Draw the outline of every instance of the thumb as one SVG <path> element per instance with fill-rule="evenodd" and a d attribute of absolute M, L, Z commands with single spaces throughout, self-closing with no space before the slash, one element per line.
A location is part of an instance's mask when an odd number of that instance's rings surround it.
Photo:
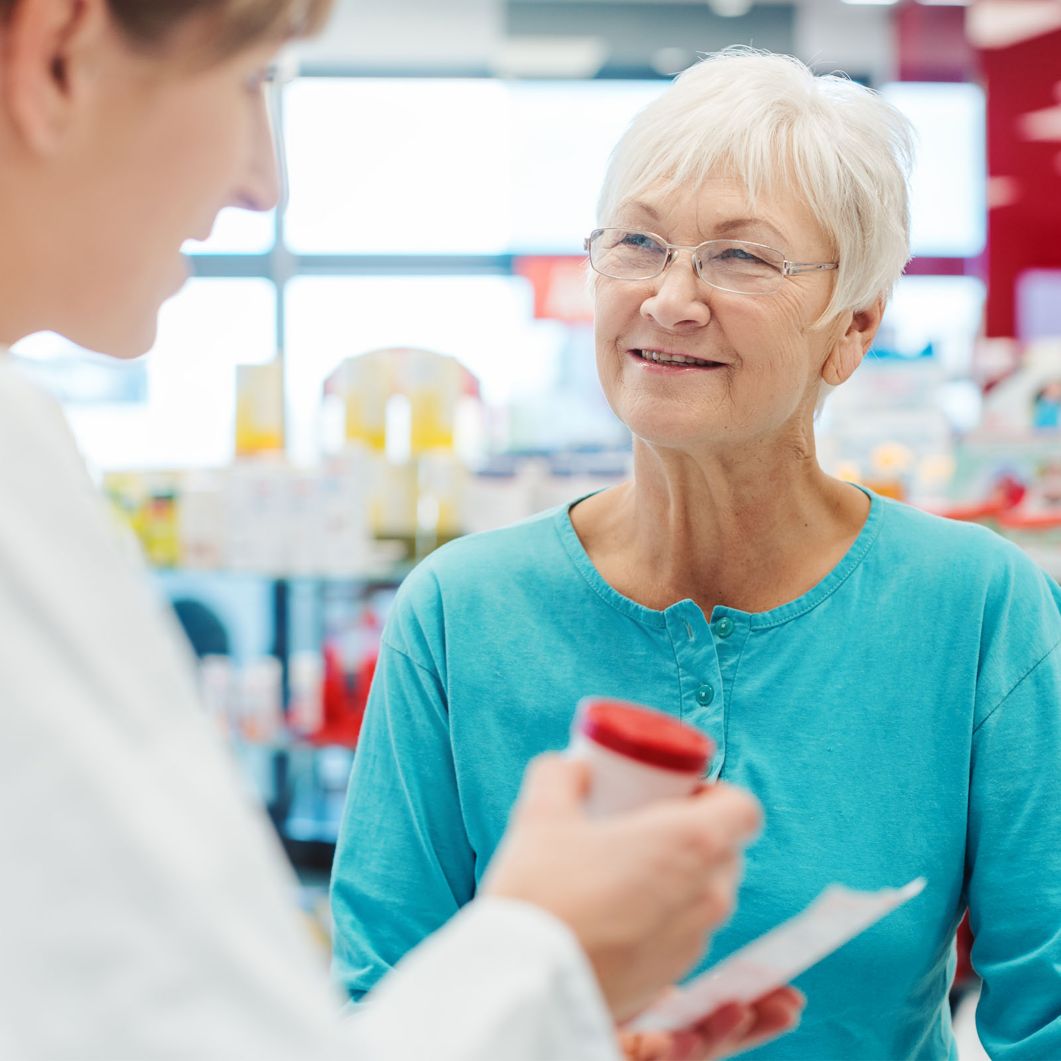
<path fill-rule="evenodd" d="M 589 771 L 586 763 L 554 753 L 540 756 L 532 761 L 526 772 L 516 811 L 518 817 L 550 817 L 560 814 L 579 814 L 589 786 Z"/>

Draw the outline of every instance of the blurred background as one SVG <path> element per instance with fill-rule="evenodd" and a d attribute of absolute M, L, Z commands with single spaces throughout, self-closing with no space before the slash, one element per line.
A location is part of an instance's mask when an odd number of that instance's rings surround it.
<path fill-rule="evenodd" d="M 621 479 L 629 464 L 629 439 L 606 407 L 596 381 L 583 239 L 595 223 L 595 199 L 610 148 L 632 116 L 700 53 L 739 43 L 797 55 L 823 73 L 839 69 L 882 92 L 912 119 L 921 140 L 914 180 L 913 255 L 869 360 L 828 402 L 818 432 L 822 463 L 833 473 L 952 517 L 982 520 L 1021 543 L 1053 575 L 1061 571 L 1061 3 L 1051 0 L 391 0 L 340 0 L 328 33 L 289 55 L 291 78 L 275 90 L 276 125 L 286 152 L 289 198 L 268 216 L 226 211 L 208 242 L 187 246 L 195 278 L 164 308 L 156 350 L 136 364 L 108 363 L 47 334 L 27 338 L 15 351 L 62 399 L 82 449 L 124 524 L 138 539 L 200 656 L 204 694 L 306 880 L 327 872 L 380 629 L 391 597 L 410 565 L 452 536 L 497 526 Z"/>

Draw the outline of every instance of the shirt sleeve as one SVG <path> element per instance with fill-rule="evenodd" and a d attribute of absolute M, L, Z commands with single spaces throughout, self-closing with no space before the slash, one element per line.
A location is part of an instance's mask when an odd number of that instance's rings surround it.
<path fill-rule="evenodd" d="M 408 952 L 457 913 L 475 894 L 475 859 L 463 820 L 449 733 L 448 710 L 442 677 L 429 662 L 420 662 L 394 643 L 412 625 L 419 629 L 404 591 L 395 603 L 384 637 L 351 775 L 332 876 L 331 895 L 334 930 L 333 973 L 355 1002 Z"/>
<path fill-rule="evenodd" d="M 973 735 L 967 877 L 970 924 L 975 939 L 971 957 L 983 985 L 977 1017 L 978 1032 L 989 1055 L 996 1061 L 1061 1057 L 1061 648 L 1054 646 L 978 725 Z"/>
<path fill-rule="evenodd" d="M 479 899 L 459 914 L 452 922 L 403 960 L 352 1018 L 365 1057 L 443 1061 L 551 1061 L 558 1058 L 589 1061 L 617 1061 L 618 1053 L 613 1026 L 586 958 L 566 926 L 528 904 L 495 899 Z"/>

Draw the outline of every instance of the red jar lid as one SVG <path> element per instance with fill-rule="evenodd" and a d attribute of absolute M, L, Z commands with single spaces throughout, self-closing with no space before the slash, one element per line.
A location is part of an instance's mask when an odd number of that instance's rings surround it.
<path fill-rule="evenodd" d="M 626 701 L 587 696 L 580 702 L 577 728 L 582 734 L 605 748 L 651 766 L 675 771 L 704 773 L 714 751 L 714 742 L 701 732 L 659 711 Z"/>

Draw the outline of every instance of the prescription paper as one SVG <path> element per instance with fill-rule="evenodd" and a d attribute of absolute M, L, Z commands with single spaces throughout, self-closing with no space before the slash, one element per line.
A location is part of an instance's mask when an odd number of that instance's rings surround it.
<path fill-rule="evenodd" d="M 632 1031 L 673 1031 L 685 1028 L 707 1016 L 723 1004 L 731 1001 L 752 1002 L 770 991 L 787 984 L 797 976 L 923 890 L 925 878 L 917 878 L 903 887 L 863 893 L 837 884 L 830 885 L 802 912 L 739 950 L 640 1014 L 629 1026 Z"/>

